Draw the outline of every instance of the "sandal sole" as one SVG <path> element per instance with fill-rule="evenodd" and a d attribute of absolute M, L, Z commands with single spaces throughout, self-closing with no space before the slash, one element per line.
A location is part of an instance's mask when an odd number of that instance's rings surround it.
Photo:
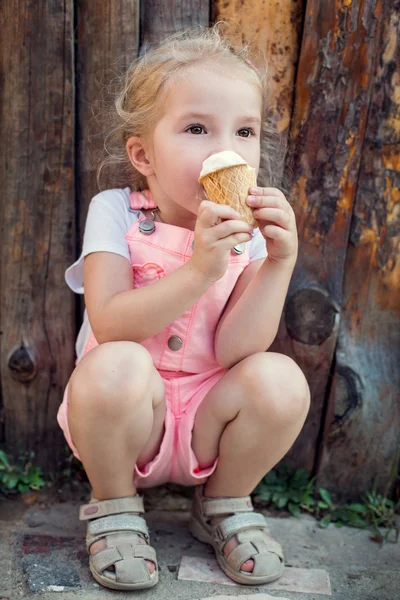
<path fill-rule="evenodd" d="M 155 575 L 150 580 L 143 582 L 127 584 L 115 582 L 98 574 L 93 568 L 89 565 L 90 570 L 93 577 L 96 581 L 104 587 L 115 590 L 133 591 L 136 590 L 147 589 L 155 586 L 159 582 L 158 570 L 154 571 Z"/>

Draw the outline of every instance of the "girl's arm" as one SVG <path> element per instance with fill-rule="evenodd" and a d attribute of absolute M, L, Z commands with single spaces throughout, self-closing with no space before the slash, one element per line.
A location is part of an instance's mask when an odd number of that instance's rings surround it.
<path fill-rule="evenodd" d="M 229 368 L 246 357 L 257 352 L 266 351 L 272 343 L 276 335 L 295 261 L 289 261 L 284 264 L 275 263 L 268 258 L 254 261 L 242 273 L 233 291 L 217 329 L 215 341 L 215 350 L 217 361 L 222 367 Z"/>
<path fill-rule="evenodd" d="M 200 205 L 195 229 L 194 250 L 190 260 L 170 274 L 147 286 L 133 289 L 132 272 L 130 261 L 119 255 L 107 252 L 95 252 L 86 256 L 84 264 L 84 277 L 85 299 L 89 319 L 94 335 L 99 343 L 123 340 L 141 342 L 159 333 L 182 315 L 206 292 L 213 283 L 222 277 L 227 269 L 231 248 L 237 244 L 247 241 L 251 238 L 249 227 L 231 207 L 204 201 Z"/>
<path fill-rule="evenodd" d="M 123 340 L 140 342 L 160 332 L 183 314 L 205 293 L 212 283 L 188 262 L 175 271 L 150 285 L 132 290 L 132 268 L 130 262 L 122 256 L 107 252 L 96 252 L 86 256 L 84 264 L 85 301 L 91 326 L 96 339 L 100 343 Z"/>
<path fill-rule="evenodd" d="M 254 261 L 244 271 L 238 281 L 219 324 L 216 335 L 215 344 L 216 358 L 220 365 L 228 368 L 249 355 L 267 350 L 276 336 L 291 276 L 297 259 L 298 241 L 295 216 L 292 208 L 282 192 L 275 188 L 254 187 L 250 189 L 251 196 L 247 198 L 248 205 L 252 207 L 254 216 L 259 222 L 260 231 L 267 243 L 268 255 L 264 261 Z"/>

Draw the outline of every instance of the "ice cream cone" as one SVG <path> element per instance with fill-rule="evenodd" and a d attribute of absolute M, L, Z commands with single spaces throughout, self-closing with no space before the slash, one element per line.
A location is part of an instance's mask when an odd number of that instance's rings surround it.
<path fill-rule="evenodd" d="M 249 194 L 249 188 L 257 185 L 255 169 L 249 167 L 245 161 L 237 154 L 229 151 L 225 151 L 214 155 L 204 161 L 202 171 L 198 180 L 203 186 L 206 192 L 208 199 L 219 204 L 225 204 L 230 206 L 240 214 L 242 219 L 254 227 L 258 227 L 258 224 L 253 215 L 252 209 L 246 204 L 246 199 Z"/>

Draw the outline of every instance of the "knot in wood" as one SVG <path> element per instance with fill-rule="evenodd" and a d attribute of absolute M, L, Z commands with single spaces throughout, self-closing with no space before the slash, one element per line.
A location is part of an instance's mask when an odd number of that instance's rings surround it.
<path fill-rule="evenodd" d="M 285 313 L 285 320 L 288 331 L 291 337 L 302 343 L 310 345 L 319 345 L 325 341 L 332 333 L 335 323 L 335 316 L 338 311 L 333 301 L 323 290 L 309 289 L 301 289 L 294 293 L 288 300 Z"/>
<path fill-rule="evenodd" d="M 28 349 L 22 345 L 13 351 L 10 356 L 8 362 L 8 366 L 14 379 L 24 383 L 33 380 L 37 372 L 36 364 Z"/>

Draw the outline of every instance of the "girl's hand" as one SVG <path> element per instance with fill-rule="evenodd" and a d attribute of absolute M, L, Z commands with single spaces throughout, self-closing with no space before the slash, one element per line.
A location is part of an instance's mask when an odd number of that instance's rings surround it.
<path fill-rule="evenodd" d="M 190 262 L 208 281 L 215 282 L 224 275 L 228 266 L 229 256 L 233 247 L 240 243 L 247 242 L 252 238 L 251 233 L 253 228 L 241 219 L 239 213 L 227 205 L 221 205 L 208 201 L 202 201 L 199 208 L 194 234 L 194 243 L 193 252 Z"/>
<path fill-rule="evenodd" d="M 296 261 L 298 249 L 298 240 L 295 215 L 293 210 L 283 193 L 278 188 L 270 188 L 254 187 L 249 190 L 251 195 L 247 199 L 247 204 L 253 209 L 253 215 L 259 222 L 260 231 L 267 243 L 268 256 L 272 261 L 277 262 Z"/>

